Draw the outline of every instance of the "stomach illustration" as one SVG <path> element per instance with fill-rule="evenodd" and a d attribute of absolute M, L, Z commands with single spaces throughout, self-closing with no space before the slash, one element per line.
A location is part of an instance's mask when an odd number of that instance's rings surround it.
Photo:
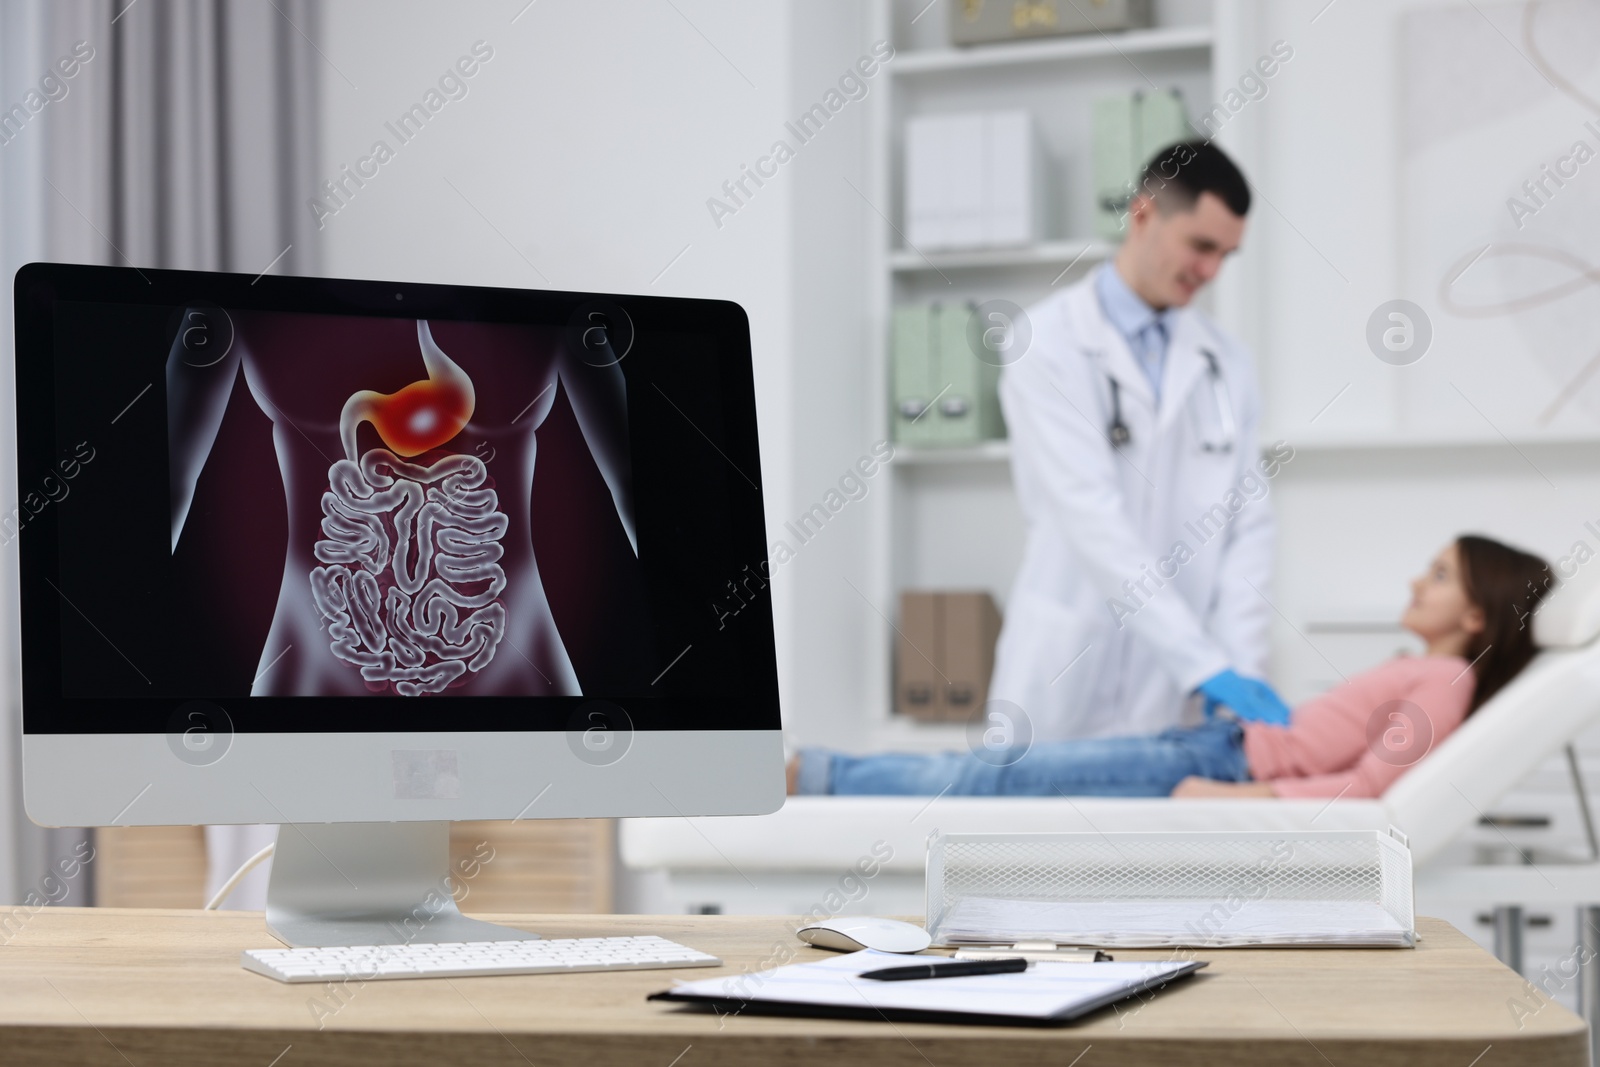
<path fill-rule="evenodd" d="M 506 607 L 500 598 L 508 581 L 500 563 L 508 521 L 484 462 L 478 456 L 442 450 L 472 419 L 476 399 L 470 378 L 436 345 L 425 321 L 417 321 L 418 339 L 428 377 L 387 395 L 363 389 L 349 396 L 340 415 L 340 438 L 346 454 L 331 465 L 322 504 L 321 538 L 312 550 L 319 564 L 308 575 L 314 602 L 328 632 L 331 654 L 358 671 L 370 691 L 412 696 L 440 693 L 490 664 L 506 632 Z M 358 428 L 368 421 L 384 445 L 358 455 Z"/>

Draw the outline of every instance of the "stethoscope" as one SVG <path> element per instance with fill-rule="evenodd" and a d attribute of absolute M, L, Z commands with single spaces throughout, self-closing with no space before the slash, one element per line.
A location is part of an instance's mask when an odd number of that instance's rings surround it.
<path fill-rule="evenodd" d="M 1202 440 L 1201 447 L 1203 451 L 1217 453 L 1231 452 L 1236 435 L 1236 426 L 1231 400 L 1221 374 L 1219 361 L 1210 349 L 1201 349 L 1202 354 L 1208 362 L 1208 375 L 1221 434 L 1217 441 Z M 1108 373 L 1112 413 L 1106 434 L 1113 448 L 1120 449 L 1132 442 L 1131 430 L 1123 419 L 1120 400 L 1120 384 Z"/>

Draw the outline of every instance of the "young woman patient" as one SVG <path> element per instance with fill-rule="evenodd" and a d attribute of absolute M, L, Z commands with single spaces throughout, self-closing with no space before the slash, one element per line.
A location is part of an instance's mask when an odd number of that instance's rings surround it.
<path fill-rule="evenodd" d="M 1551 580 L 1545 563 L 1537 557 L 1483 537 L 1466 535 L 1444 549 L 1411 585 L 1413 595 L 1400 623 L 1426 643 L 1425 655 L 1400 655 L 1295 708 L 1287 726 L 1240 720 L 1222 708 L 1202 725 L 1171 728 L 1157 735 L 1087 739 L 1038 744 L 1007 765 L 1008 752 L 991 762 L 968 753 L 894 754 L 853 757 L 816 749 L 802 749 L 789 765 L 790 794 L 1010 795 L 1376 797 L 1514 677 L 1535 654 L 1528 618 Z"/>

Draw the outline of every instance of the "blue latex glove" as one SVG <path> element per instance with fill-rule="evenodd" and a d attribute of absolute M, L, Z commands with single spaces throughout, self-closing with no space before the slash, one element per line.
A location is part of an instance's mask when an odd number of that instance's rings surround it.
<path fill-rule="evenodd" d="M 1209 720 L 1217 705 L 1225 705 L 1242 718 L 1277 724 L 1288 724 L 1290 716 L 1289 708 L 1267 683 L 1258 679 L 1244 677 L 1229 669 L 1220 672 L 1200 684 L 1198 691 L 1206 698 L 1205 713 Z"/>

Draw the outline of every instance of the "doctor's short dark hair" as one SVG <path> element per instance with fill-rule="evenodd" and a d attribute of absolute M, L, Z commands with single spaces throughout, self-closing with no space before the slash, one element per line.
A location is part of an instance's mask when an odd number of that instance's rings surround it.
<path fill-rule="evenodd" d="M 1249 186 L 1240 170 L 1224 152 L 1208 141 L 1195 140 L 1171 144 L 1158 151 L 1143 168 L 1134 195 L 1148 194 L 1162 215 L 1193 210 L 1202 193 L 1211 192 L 1221 200 L 1233 214 L 1243 218 L 1248 212 L 1251 201 Z"/>

